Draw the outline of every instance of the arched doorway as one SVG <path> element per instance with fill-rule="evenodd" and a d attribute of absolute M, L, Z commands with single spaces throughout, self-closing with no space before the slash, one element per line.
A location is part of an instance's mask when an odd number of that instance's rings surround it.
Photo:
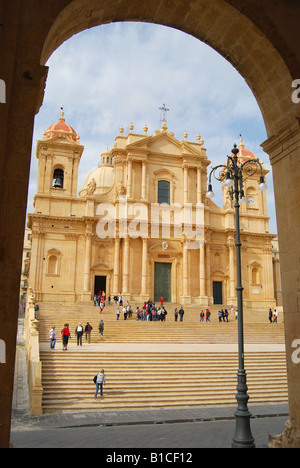
<path fill-rule="evenodd" d="M 296 19 L 294 10 L 299 14 L 299 6 L 293 6 L 287 12 L 282 1 L 283 25 L 280 35 L 276 30 L 280 22 L 280 7 L 267 3 L 262 12 L 258 1 L 255 7 L 239 7 L 240 2 L 219 0 L 162 0 L 158 6 L 156 2 L 113 0 L 106 4 L 93 0 L 57 1 L 50 3 L 40 2 L 25 9 L 21 1 L 13 7 L 4 5 L 3 21 L 7 25 L 0 48 L 5 66 L 5 79 L 7 91 L 5 109 L 0 118 L 4 136 L 1 142 L 1 154 L 5 154 L 0 163 L 1 182 L 0 187 L 1 246 L 0 255 L 2 262 L 2 289 L 1 293 L 2 315 L 6 324 L 6 364 L 0 367 L 0 385 L 3 390 L 0 408 L 3 420 L 3 430 L 1 434 L 1 446 L 8 446 L 15 352 L 17 314 L 12 315 L 10 310 L 17 310 L 19 282 L 30 160 L 30 151 L 34 116 L 41 104 L 47 72 L 44 64 L 52 52 L 64 41 L 77 32 L 104 23 L 129 20 L 159 23 L 180 29 L 209 44 L 229 61 L 246 80 L 257 100 L 265 122 L 268 138 L 262 147 L 270 156 L 273 168 L 280 248 L 281 252 L 283 301 L 285 310 L 286 343 L 288 366 L 290 417 L 289 439 L 286 444 L 299 445 L 300 419 L 297 384 L 300 376 L 299 362 L 293 358 L 300 328 L 299 246 L 295 241 L 299 236 L 300 221 L 299 216 L 300 141 L 299 120 L 300 110 L 291 100 L 291 85 L 300 69 L 296 46 L 290 39 Z"/>

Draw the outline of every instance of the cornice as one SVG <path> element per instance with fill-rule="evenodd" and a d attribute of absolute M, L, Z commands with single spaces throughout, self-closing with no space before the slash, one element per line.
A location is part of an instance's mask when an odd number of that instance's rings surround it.
<path fill-rule="evenodd" d="M 266 153 L 269 154 L 270 160 L 272 165 L 290 154 L 292 147 L 296 148 L 300 146 L 300 118 L 296 118 L 296 120 L 289 125 L 284 128 L 276 135 L 274 135 L 262 143 L 261 146 Z"/>
<path fill-rule="evenodd" d="M 64 217 L 60 216 L 48 215 L 37 213 L 29 213 L 28 216 L 31 220 L 41 220 L 46 221 L 44 220 L 54 221 L 58 221 L 65 222 L 70 224 L 74 222 L 79 223 L 79 222 L 84 223 L 87 221 L 93 222 L 97 221 L 97 217 L 78 217 L 74 216 L 70 217 Z"/>

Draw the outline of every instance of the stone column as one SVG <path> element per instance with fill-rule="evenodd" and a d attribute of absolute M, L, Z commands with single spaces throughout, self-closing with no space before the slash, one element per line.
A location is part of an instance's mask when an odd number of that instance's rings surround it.
<path fill-rule="evenodd" d="M 128 159 L 127 168 L 127 174 L 128 178 L 127 183 L 127 194 L 128 198 L 131 198 L 132 196 L 132 160 L 130 159 Z"/>
<path fill-rule="evenodd" d="M 206 295 L 206 271 L 205 250 L 205 244 L 204 242 L 200 244 L 199 253 L 199 264 L 200 294 L 200 303 L 203 303 L 203 299 Z"/>
<path fill-rule="evenodd" d="M 148 242 L 147 238 L 143 238 L 142 241 L 142 275 L 141 294 L 143 296 L 147 296 L 147 291 L 148 271 Z"/>
<path fill-rule="evenodd" d="M 191 303 L 191 298 L 189 294 L 189 280 L 188 259 L 188 246 L 187 241 L 185 238 L 182 242 L 182 253 L 183 257 L 182 264 L 183 286 L 182 297 L 182 303 L 187 304 Z"/>
<path fill-rule="evenodd" d="M 146 161 L 143 161 L 142 164 L 142 179 L 141 192 L 141 196 L 142 200 L 145 200 L 147 198 L 146 195 L 146 176 L 147 168 Z"/>
<path fill-rule="evenodd" d="M 274 282 L 273 271 L 272 250 L 272 246 L 263 248 L 263 264 L 264 278 L 263 282 L 264 286 L 263 291 L 264 289 L 264 300 L 266 304 L 266 307 L 270 307 L 272 308 L 276 307 L 276 302 L 274 298 L 275 293 L 274 292 Z"/>
<path fill-rule="evenodd" d="M 186 164 L 183 166 L 184 176 L 184 203 L 188 203 L 188 166 Z"/>
<path fill-rule="evenodd" d="M 201 171 L 201 167 L 197 167 L 197 203 L 202 203 L 202 192 L 201 175 L 202 177 Z"/>
<path fill-rule="evenodd" d="M 119 283 L 120 263 L 120 239 L 116 237 L 115 242 L 115 246 L 114 263 L 114 267 L 113 286 L 113 294 L 117 296 L 120 292 L 119 287 Z"/>
<path fill-rule="evenodd" d="M 263 149 L 269 154 L 273 170 L 279 244 L 281 271 L 286 348 L 289 403 L 289 420 L 286 425 L 286 429 L 281 439 L 282 447 L 300 447 L 300 404 L 299 393 L 300 371 L 300 285 L 299 281 L 300 275 L 299 253 L 300 243 L 300 192 L 299 188 L 300 174 L 300 124 L 298 120 L 262 144 Z"/>
<path fill-rule="evenodd" d="M 1 7 L 2 18 L 1 23 L 5 23 L 5 28 L 1 28 L 0 54 L 1 58 L 1 79 L 5 79 L 7 95 L 6 104 L 1 104 L 0 123 L 1 132 L 0 145 L 0 217 L 1 221 L 0 232 L 0 260 L 1 264 L 0 279 L 1 288 L 0 297 L 1 309 L 0 313 L 2 326 L 0 333 L 0 340 L 5 341 L 5 363 L 0 364 L 0 448 L 9 448 L 11 415 L 15 363 L 21 271 L 24 236 L 24 228 L 26 224 L 26 214 L 34 117 L 41 104 L 47 73 L 47 68 L 39 65 L 38 60 L 34 61 L 33 52 L 34 47 L 29 45 L 25 22 L 21 24 L 21 18 L 24 11 L 23 5 L 18 1 L 11 4 L 2 2 Z M 35 36 L 31 28 L 31 37 Z M 34 49 L 38 52 L 39 46 Z"/>
<path fill-rule="evenodd" d="M 91 298 L 90 282 L 91 264 L 91 255 L 92 237 L 92 233 L 88 231 L 87 230 L 86 237 L 85 259 L 84 276 L 84 288 L 82 300 L 90 300 Z"/>
<path fill-rule="evenodd" d="M 123 262 L 123 295 L 127 295 L 129 292 L 129 249 L 130 245 L 129 242 L 129 238 L 125 238 L 127 239 L 124 239 L 124 243 Z"/>
<path fill-rule="evenodd" d="M 188 294 L 188 254 L 187 245 L 186 241 L 184 241 L 182 249 L 183 247 L 183 296 L 187 296 Z"/>
<path fill-rule="evenodd" d="M 208 297 L 208 301 L 210 301 L 213 297 L 212 290 L 211 271 L 211 258 L 210 241 L 210 237 L 209 240 L 205 241 L 206 257 L 206 292 Z"/>

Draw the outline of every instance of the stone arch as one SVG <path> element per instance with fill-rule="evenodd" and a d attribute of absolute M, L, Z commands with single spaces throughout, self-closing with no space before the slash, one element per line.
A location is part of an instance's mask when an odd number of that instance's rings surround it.
<path fill-rule="evenodd" d="M 1 220 L 0 239 L 1 246 L 0 256 L 3 262 L 2 292 L 0 296 L 3 315 L 7 317 L 7 365 L 0 368 L 0 388 L 3 395 L 0 404 L 3 426 L 0 436 L 0 447 L 7 447 L 9 442 L 14 364 L 17 323 L 17 315 L 10 312 L 18 309 L 20 259 L 22 254 L 34 115 L 42 103 L 47 70 L 44 65 L 51 54 L 61 43 L 82 30 L 106 23 L 120 21 L 141 21 L 166 25 L 190 34 L 211 46 L 230 62 L 247 82 L 260 106 L 269 139 L 262 147 L 270 156 L 273 170 L 282 274 L 283 301 L 285 310 L 286 345 L 288 365 L 290 422 L 283 438 L 283 446 L 300 446 L 300 418 L 298 384 L 300 376 L 300 365 L 292 360 L 293 344 L 298 340 L 300 327 L 299 245 L 296 241 L 300 234 L 299 202 L 300 154 L 300 106 L 292 102 L 292 81 L 300 77 L 299 26 L 300 2 L 279 0 L 277 2 L 253 0 L 249 3 L 238 0 L 113 0 L 106 2 L 95 0 L 43 0 L 32 2 L 24 8 L 24 2 L 4 2 L 2 10 L 2 22 L 0 48 L 3 66 L 3 76 L 6 86 L 6 106 L 0 116 L 3 137 L 0 142 L 0 152 L 6 156 L 0 159 L 0 216 Z M 6 290 L 12 293 L 8 299 Z"/>
<path fill-rule="evenodd" d="M 74 0 L 69 2 L 66 7 L 57 12 L 45 40 L 41 56 L 41 64 L 44 65 L 52 53 L 65 41 L 74 35 L 84 30 L 103 24 L 119 21 L 136 21 L 154 23 L 172 27 L 192 35 L 212 47 L 231 63 L 245 80 L 255 96 L 263 116 L 268 136 L 271 136 L 286 125 L 287 121 L 292 119 L 298 111 L 297 106 L 292 106 L 291 95 L 292 78 L 284 61 L 276 49 L 263 33 L 249 18 L 234 7 L 224 0 L 180 1 L 181 0 L 161 1 L 158 7 L 156 2 L 147 3 L 147 9 L 142 1 L 136 0 L 131 1 L 130 7 L 126 7 L 127 1 L 112 0 L 104 7 L 102 3 L 94 0 Z"/>

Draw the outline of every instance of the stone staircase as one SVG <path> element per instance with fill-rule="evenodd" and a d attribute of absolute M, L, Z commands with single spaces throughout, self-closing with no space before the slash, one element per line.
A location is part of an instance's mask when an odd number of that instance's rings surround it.
<path fill-rule="evenodd" d="M 236 353 L 173 353 L 107 353 L 98 352 L 88 353 L 73 352 L 61 353 L 42 352 L 43 370 L 43 408 L 45 412 L 75 410 L 116 409 L 200 406 L 214 405 L 218 406 L 235 404 L 236 384 L 236 374 L 238 366 Z M 285 353 L 252 353 L 247 355 L 245 366 L 247 370 L 249 391 L 252 404 L 287 402 L 287 389 L 285 359 Z M 104 398 L 94 399 L 95 386 L 91 380 L 103 367 L 108 381 L 104 388 Z"/>
<path fill-rule="evenodd" d="M 44 412 L 104 409 L 164 408 L 179 407 L 236 405 L 235 399 L 237 380 L 238 358 L 234 348 L 237 342 L 237 321 L 230 316 L 229 323 L 219 323 L 217 316 L 218 307 L 211 307 L 212 318 L 210 323 L 199 323 L 199 309 L 194 306 L 185 307 L 184 321 L 175 323 L 173 313 L 174 306 L 165 306 L 169 312 L 166 322 L 137 322 L 134 313 L 132 319 L 116 321 L 114 306 L 108 306 L 100 317 L 98 307 L 80 305 L 59 307 L 51 305 L 41 305 L 38 319 L 41 342 L 43 401 Z M 258 351 L 246 353 L 245 369 L 247 370 L 250 404 L 287 402 L 286 358 L 284 351 Z M 245 311 L 245 342 L 259 348 L 268 344 L 279 345 L 284 343 L 283 323 L 269 324 L 267 313 Z M 59 333 L 65 322 L 69 323 L 73 338 L 67 352 L 62 352 L 61 339 L 58 340 L 55 351 L 50 351 L 48 344 L 48 330 L 55 324 Z M 79 321 L 84 325 L 88 320 L 94 327 L 91 346 L 84 341 L 82 348 L 77 348 L 74 332 Z M 91 379 L 103 368 L 108 379 L 104 389 L 104 397 L 94 400 L 95 385 Z M 100 339 L 97 328 L 101 317 L 105 321 L 104 337 Z M 193 346 L 201 346 L 201 351 L 193 351 Z"/>
<path fill-rule="evenodd" d="M 104 342 L 109 343 L 146 343 L 153 344 L 164 343 L 183 344 L 187 343 L 191 344 L 208 343 L 213 344 L 228 343 L 232 344 L 237 343 L 238 338 L 237 321 L 230 314 L 228 323 L 223 321 L 219 324 L 218 315 L 219 306 L 210 307 L 211 315 L 211 322 L 200 322 L 200 311 L 199 306 L 184 306 L 185 313 L 183 322 L 174 322 L 174 309 L 181 306 L 167 303 L 166 308 L 168 314 L 165 322 L 151 322 L 136 320 L 135 310 L 137 305 L 133 305 L 133 317 L 124 321 L 123 316 L 117 322 L 115 314 L 116 307 L 112 305 L 106 307 L 100 316 L 98 307 L 87 305 L 62 306 L 49 304 L 40 306 L 41 310 L 38 317 L 39 321 L 40 342 L 49 342 L 49 331 L 55 324 L 60 340 L 60 332 L 65 323 L 69 323 L 72 337 L 74 342 L 76 325 L 80 322 L 85 326 L 88 321 L 93 327 L 91 338 L 92 343 Z M 244 313 L 245 333 L 245 343 L 263 343 L 284 344 L 284 334 L 282 317 L 279 317 L 278 324 L 270 324 L 268 318 L 268 312 L 256 312 L 246 308 Z M 101 318 L 104 322 L 104 336 L 100 339 L 97 329 Z"/>

